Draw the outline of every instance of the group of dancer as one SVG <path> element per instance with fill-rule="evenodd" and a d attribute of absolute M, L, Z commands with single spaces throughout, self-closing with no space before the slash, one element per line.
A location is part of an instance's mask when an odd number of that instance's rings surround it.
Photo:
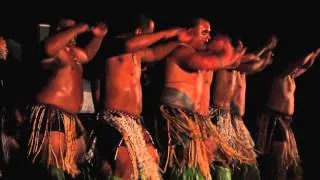
<path fill-rule="evenodd" d="M 32 67 L 33 75 L 32 80 L 36 85 L 25 91 L 30 92 L 26 102 L 3 102 L 1 138 L 3 158 L 1 162 L 3 177 L 12 178 L 19 170 L 10 173 L 8 167 L 17 151 L 29 167 L 30 177 L 54 179 L 215 179 L 225 180 L 236 179 L 246 180 L 273 179 L 277 180 L 290 179 L 302 179 L 302 173 L 296 141 L 290 125 L 294 111 L 295 78 L 310 68 L 320 53 L 320 49 L 311 52 L 272 74 L 272 82 L 268 99 L 264 109 L 257 118 L 257 134 L 254 139 L 245 125 L 246 76 L 263 70 L 272 64 L 278 41 L 277 36 L 272 36 L 263 47 L 250 52 L 242 42 L 223 35 L 211 36 L 211 26 L 209 21 L 203 18 L 192 19 L 182 27 L 155 31 L 155 21 L 144 16 L 140 16 L 130 22 L 132 26 L 123 34 L 108 35 L 108 28 L 103 22 L 91 27 L 84 23 L 78 23 L 71 19 L 62 19 L 56 25 L 52 25 L 49 36 L 38 44 L 32 53 L 37 54 L 23 61 Z M 89 138 L 89 132 L 78 117 L 83 103 L 83 71 L 89 72 L 87 78 L 91 81 L 92 96 L 95 107 L 94 138 Z M 163 81 L 161 85 L 161 93 L 155 96 L 150 91 L 146 97 L 141 77 L 145 70 L 144 65 L 158 61 L 162 63 Z M 11 85 L 20 81 L 8 78 L 9 74 L 1 68 L 2 79 L 3 99 L 18 98 L 18 84 L 13 93 Z M 0 52 L 1 66 L 8 68 L 10 51 L 4 38 L 0 38 Z M 157 110 L 149 112 L 148 118 L 142 114 L 145 98 L 154 103 Z M 257 162 L 257 156 L 266 156 L 270 158 L 268 168 L 260 171 L 259 166 L 265 162 Z M 93 38 L 85 45 L 79 44 L 76 40 L 83 35 L 88 35 Z M 7 124 L 15 124 L 8 128 Z M 6 129 L 14 129 L 13 133 Z M 16 65 L 9 70 L 15 70 Z"/>

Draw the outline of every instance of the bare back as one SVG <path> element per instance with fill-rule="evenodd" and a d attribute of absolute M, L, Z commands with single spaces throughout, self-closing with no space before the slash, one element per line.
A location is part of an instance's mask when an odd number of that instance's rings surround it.
<path fill-rule="evenodd" d="M 212 103 L 213 105 L 223 109 L 230 109 L 230 105 L 234 91 L 235 91 L 235 85 L 236 77 L 235 75 L 236 71 L 227 70 L 223 69 L 224 70 L 219 70 L 215 72 L 215 83 L 213 84 Z"/>
<path fill-rule="evenodd" d="M 289 115 L 292 115 L 294 112 L 294 94 L 296 86 L 295 83 L 294 79 L 289 75 L 283 78 L 279 77 L 274 77 L 271 90 L 267 104 L 267 106 L 282 113 Z"/>
<path fill-rule="evenodd" d="M 245 107 L 246 89 L 246 74 L 238 71 L 236 71 L 234 75 L 236 80 L 235 81 L 235 85 L 234 92 L 231 103 L 232 103 L 233 109 L 238 115 L 243 116 L 245 112 Z"/>
<path fill-rule="evenodd" d="M 213 73 L 212 71 L 197 71 L 191 72 L 184 69 L 179 66 L 176 61 L 174 56 L 172 56 L 167 59 L 166 63 L 166 67 L 165 88 L 161 100 L 164 103 L 166 103 L 180 107 L 202 114 L 207 115 L 209 110 L 210 86 L 212 81 Z"/>
<path fill-rule="evenodd" d="M 103 104 L 104 108 L 109 108 L 119 110 L 137 115 L 141 114 L 142 108 L 142 95 L 140 79 L 141 73 L 141 57 L 134 53 L 128 53 L 126 54 L 109 58 L 106 62 L 104 89 L 102 93 L 103 100 Z"/>
<path fill-rule="evenodd" d="M 57 58 L 62 61 L 58 61 L 52 62 L 55 64 L 43 64 L 43 68 L 50 68 L 50 66 L 55 67 L 53 74 L 49 79 L 49 81 L 46 86 L 41 89 L 36 98 L 38 103 L 51 104 L 56 106 L 68 112 L 73 113 L 77 113 L 80 111 L 83 101 L 83 89 L 82 74 L 83 70 L 82 65 L 77 59 L 86 58 L 86 53 L 78 48 L 72 47 L 70 48 L 64 48 L 59 51 Z"/>

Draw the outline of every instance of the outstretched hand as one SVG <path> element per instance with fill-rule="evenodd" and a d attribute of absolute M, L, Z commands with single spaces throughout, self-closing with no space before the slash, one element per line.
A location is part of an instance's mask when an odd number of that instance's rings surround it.
<path fill-rule="evenodd" d="M 261 60 L 265 60 L 269 59 L 274 55 L 272 51 L 275 49 L 278 43 L 278 38 L 274 35 L 270 37 L 267 43 L 264 47 L 263 49 L 256 53 L 256 57 L 257 55 Z"/>
<path fill-rule="evenodd" d="M 235 48 L 235 51 L 238 51 L 244 48 L 244 46 L 241 40 L 239 40 L 238 39 L 237 44 Z"/>
<path fill-rule="evenodd" d="M 235 48 L 234 54 L 233 57 L 236 61 L 236 64 L 239 65 L 240 65 L 242 62 L 243 64 L 246 59 L 244 57 L 246 53 L 247 48 L 243 46 L 242 42 L 240 41 L 238 41 L 238 45 Z"/>
<path fill-rule="evenodd" d="M 78 30 L 77 32 L 80 34 L 81 33 L 83 33 L 89 30 L 89 28 L 88 24 L 84 23 L 80 23 L 76 25 L 76 26 Z"/>
<path fill-rule="evenodd" d="M 179 31 L 177 35 L 178 39 L 178 41 L 184 43 L 188 43 L 192 38 L 192 37 L 187 30 L 183 29 Z"/>
<path fill-rule="evenodd" d="M 316 50 L 311 52 L 304 57 L 303 62 L 313 61 L 319 56 L 320 52 L 320 48 L 319 48 Z"/>
<path fill-rule="evenodd" d="M 278 42 L 278 38 L 274 35 L 270 37 L 266 45 L 266 49 L 267 51 L 271 51 L 276 47 Z"/>
<path fill-rule="evenodd" d="M 224 50 L 226 48 L 230 48 L 234 50 L 234 48 L 231 43 L 231 39 L 228 36 L 224 35 L 216 35 L 208 44 L 207 46 L 208 50 L 212 51 L 216 51 L 216 52 Z"/>
<path fill-rule="evenodd" d="M 320 54 L 320 48 L 318 48 L 318 49 L 312 52 L 313 53 L 311 58 L 313 59 L 311 60 L 315 60 Z"/>
<path fill-rule="evenodd" d="M 261 61 L 261 58 L 255 54 L 253 53 L 248 53 L 244 55 L 243 55 L 241 59 L 241 63 L 245 63 L 252 62 Z"/>
<path fill-rule="evenodd" d="M 247 48 L 243 45 L 242 41 L 239 40 L 237 43 L 236 48 L 235 46 L 232 58 L 234 62 L 229 68 L 235 69 L 236 68 L 242 63 L 244 55 L 245 55 Z"/>
<path fill-rule="evenodd" d="M 184 30 L 183 28 L 173 28 L 169 29 L 165 31 L 165 35 L 164 38 L 167 39 L 178 36 L 180 32 Z"/>
<path fill-rule="evenodd" d="M 315 60 L 320 54 L 320 48 L 319 48 L 316 50 L 311 52 L 304 57 L 302 59 L 299 63 L 302 68 L 307 69 L 311 67 Z"/>
<path fill-rule="evenodd" d="M 108 32 L 108 28 L 106 24 L 99 22 L 101 23 L 99 23 L 95 26 L 92 27 L 91 30 L 93 34 L 97 37 L 104 37 Z"/>

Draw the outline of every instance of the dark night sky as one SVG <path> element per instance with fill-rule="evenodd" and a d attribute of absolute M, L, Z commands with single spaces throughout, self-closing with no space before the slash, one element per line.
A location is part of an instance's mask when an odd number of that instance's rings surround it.
<path fill-rule="evenodd" d="M 56 18 L 61 17 L 73 17 L 76 19 L 84 21 L 104 20 L 109 24 L 111 29 L 112 25 L 121 27 L 125 23 L 120 16 L 130 16 L 139 12 L 146 13 L 156 20 L 156 28 L 160 29 L 183 19 L 196 16 L 208 18 L 212 23 L 213 31 L 229 34 L 234 38 L 240 39 L 251 49 L 257 48 L 264 43 L 271 34 L 276 34 L 279 38 L 279 46 L 276 51 L 276 60 L 287 60 L 291 58 L 296 58 L 320 46 L 319 10 L 317 10 L 315 4 L 304 4 L 291 8 L 292 4 L 286 4 L 286 7 L 280 7 L 278 3 L 270 2 L 263 4 L 242 5 L 240 3 L 223 5 L 212 4 L 202 1 L 192 9 L 193 3 L 184 3 L 189 7 L 171 7 L 160 2 L 152 2 L 153 8 L 142 6 L 135 11 L 130 5 L 126 5 L 132 10 L 121 10 L 120 6 L 113 7 L 100 4 L 96 4 L 87 6 L 88 2 L 80 4 L 78 7 L 67 7 L 60 9 L 52 7 L 49 9 L 44 7 L 33 11 L 37 15 L 32 15 L 28 12 L 24 11 L 14 18 L 9 16 L 2 21 L 0 32 L 21 42 L 29 42 L 35 34 L 35 28 L 37 23 L 44 22 L 50 22 Z M 319 119 L 317 103 L 320 99 L 319 92 L 320 62 L 315 62 L 314 66 L 306 73 L 301 77 L 296 80 L 297 87 L 296 94 L 296 110 L 293 124 L 293 128 L 296 132 L 296 136 L 304 167 L 305 166 L 306 180 L 311 172 L 311 163 L 318 154 L 313 141 L 317 141 L 317 127 L 313 125 Z M 259 73 L 248 78 L 247 105 L 247 119 L 249 127 L 253 128 L 253 120 L 256 100 L 265 95 L 264 92 L 264 73 Z M 118 9 L 118 11 L 111 12 L 110 9 Z M 156 10 L 154 7 L 160 7 Z M 212 1 L 209 3 L 216 3 Z"/>

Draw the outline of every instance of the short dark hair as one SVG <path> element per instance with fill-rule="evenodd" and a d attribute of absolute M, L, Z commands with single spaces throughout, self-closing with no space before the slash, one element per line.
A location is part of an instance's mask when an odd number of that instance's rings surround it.
<path fill-rule="evenodd" d="M 132 31 L 133 31 L 137 29 L 137 28 L 141 28 L 143 30 L 147 29 L 149 26 L 151 20 L 152 22 L 152 19 L 142 14 L 138 14 L 140 15 L 135 16 L 131 22 L 130 24 L 129 22 L 130 26 L 129 28 L 131 32 Z"/>
<path fill-rule="evenodd" d="M 148 29 L 151 21 L 152 21 L 152 19 L 147 17 L 146 16 L 141 14 L 140 16 L 139 14 L 139 18 L 138 20 L 139 24 L 138 22 L 140 28 L 143 30 Z"/>
<path fill-rule="evenodd" d="M 208 21 L 206 19 L 199 17 L 194 17 L 196 18 L 191 18 L 186 22 L 185 27 L 186 28 L 192 28 L 196 26 L 201 22 L 199 21 Z"/>
<path fill-rule="evenodd" d="M 66 25 L 66 21 L 72 18 L 60 18 L 54 21 L 50 24 L 50 35 L 56 34 L 58 32 L 67 28 L 69 28 Z"/>

